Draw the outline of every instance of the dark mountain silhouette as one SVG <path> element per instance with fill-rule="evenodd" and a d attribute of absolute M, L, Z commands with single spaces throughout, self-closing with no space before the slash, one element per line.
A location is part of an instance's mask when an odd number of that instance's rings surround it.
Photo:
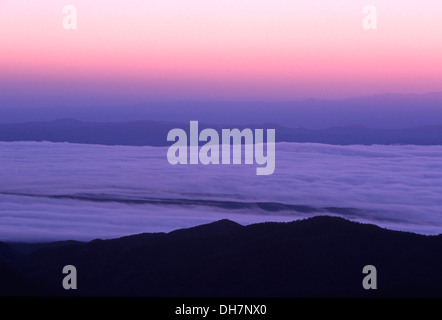
<path fill-rule="evenodd" d="M 46 293 L 36 286 L 31 280 L 27 278 L 17 271 L 13 269 L 8 265 L 6 263 L 0 262 L 0 296 L 25 296 L 42 295 Z"/>
<path fill-rule="evenodd" d="M 189 132 L 189 123 L 180 123 L 149 121 L 117 122 L 105 123 L 84 122 L 71 119 L 62 119 L 48 122 L 32 122 L 16 124 L 0 124 L 0 141 L 39 141 L 62 142 L 89 144 L 147 146 L 168 146 L 173 143 L 167 141 L 167 133 L 174 128 L 181 128 Z M 276 142 L 307 142 L 339 145 L 360 144 L 366 145 L 379 144 L 404 144 L 427 145 L 442 145 L 442 125 L 416 127 L 405 129 L 374 129 L 361 126 L 333 127 L 314 130 L 302 128 L 291 128 L 269 123 L 260 124 L 238 125 L 233 124 L 226 126 L 214 125 L 199 123 L 199 129 L 214 128 L 220 133 L 223 128 L 276 129 Z"/>
<path fill-rule="evenodd" d="M 200 297 L 442 297 L 442 236 L 428 236 L 388 230 L 372 225 L 356 223 L 337 217 L 320 216 L 288 223 L 264 223 L 247 226 L 224 220 L 201 226 L 164 233 L 141 234 L 109 240 L 94 240 L 87 243 L 65 244 L 53 247 L 49 246 L 24 254 L 17 254 L 13 261 L 0 263 L 1 277 L 7 280 L 7 287 L 0 281 L 0 293 L 4 295 L 22 294 L 28 290 L 29 294 L 99 296 Z M 378 278 L 378 290 L 367 291 L 362 288 L 362 270 L 365 265 L 377 266 Z M 75 265 L 78 272 L 78 289 L 67 291 L 62 288 L 62 270 L 65 265 Z M 28 279 L 38 286 L 39 291 L 32 287 L 23 279 Z"/>
<path fill-rule="evenodd" d="M 14 296 L 18 296 L 41 295 L 48 293 L 36 286 L 34 282 L 18 271 L 13 269 L 10 264 L 16 260 L 20 258 L 20 254 L 15 251 L 11 246 L 5 243 L 0 242 L 0 296 L 10 295 Z"/>
<path fill-rule="evenodd" d="M 68 240 L 66 241 L 60 241 L 44 243 L 9 243 L 10 249 L 14 251 L 15 252 L 15 256 L 25 255 L 40 249 L 43 248 L 60 247 L 72 245 L 76 244 L 80 244 L 83 242 L 78 241 Z"/>
<path fill-rule="evenodd" d="M 19 255 L 15 251 L 10 245 L 3 242 L 0 242 L 0 262 L 10 262 L 14 260 Z"/>

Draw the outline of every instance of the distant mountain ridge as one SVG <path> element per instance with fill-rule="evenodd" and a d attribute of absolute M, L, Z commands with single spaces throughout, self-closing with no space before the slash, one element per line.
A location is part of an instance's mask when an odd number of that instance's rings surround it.
<path fill-rule="evenodd" d="M 52 121 L 57 119 L 70 118 L 91 122 L 125 122 L 142 120 L 157 121 L 161 122 L 168 121 L 182 123 L 187 123 L 192 120 L 197 120 L 203 123 L 222 125 L 246 125 L 252 123 L 258 124 L 268 122 L 291 128 L 304 127 L 310 129 L 325 129 L 331 127 L 345 127 L 357 124 L 374 129 L 400 129 L 441 124 L 442 114 L 442 91 L 418 94 L 398 94 L 390 93 L 333 100 L 321 99 L 311 99 L 287 101 L 152 101 L 128 102 L 122 105 L 115 101 L 101 106 L 66 101 L 61 104 L 54 105 L 47 101 L 7 101 L 0 99 L 0 123 L 20 123 L 32 121 Z"/>
<path fill-rule="evenodd" d="M 141 234 L 109 240 L 96 240 L 86 243 L 61 242 L 56 245 L 50 244 L 17 256 L 14 260 L 0 263 L 4 271 L 1 275 L 0 295 L 55 295 L 179 297 L 442 297 L 442 236 L 427 236 L 383 229 L 374 225 L 356 223 L 341 218 L 326 216 L 319 216 L 289 223 L 263 223 L 245 226 L 226 220 L 168 233 L 153 233 Z M 79 282 L 78 290 L 65 291 L 62 287 L 62 268 L 67 264 L 77 266 Z M 365 265 L 375 265 L 378 273 L 378 289 L 366 291 L 362 286 L 362 270 Z M 0 258 L 2 250 L 9 250 L 14 247 L 3 243 L 0 247 Z"/>
<path fill-rule="evenodd" d="M 85 122 L 72 119 L 61 119 L 56 121 L 38 122 L 31 122 L 15 124 L 0 124 L 0 141 L 39 141 L 64 142 L 86 144 L 117 145 L 144 146 L 167 146 L 173 144 L 167 141 L 167 133 L 174 128 L 181 128 L 189 132 L 189 123 L 162 122 L 154 121 L 111 122 L 107 123 L 95 122 Z M 442 145 L 442 125 L 416 127 L 405 129 L 374 129 L 359 125 L 343 127 L 331 127 L 327 129 L 319 129 L 315 130 L 302 128 L 290 128 L 271 123 L 259 124 L 222 126 L 200 123 L 199 129 L 213 128 L 219 131 L 226 128 L 276 129 L 276 142 L 305 142 L 344 145 L 358 144 L 367 145 L 379 144 L 383 145 L 398 144 L 431 145 Z"/>

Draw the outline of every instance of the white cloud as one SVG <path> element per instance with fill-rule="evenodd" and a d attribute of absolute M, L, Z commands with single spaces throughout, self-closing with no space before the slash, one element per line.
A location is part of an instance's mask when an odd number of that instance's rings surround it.
<path fill-rule="evenodd" d="M 236 210 L 198 204 L 192 206 L 176 205 L 132 204 L 112 202 L 97 202 L 49 198 L 45 196 L 85 194 L 96 197 L 110 196 L 121 199 L 145 199 L 172 198 L 192 200 L 208 200 L 242 202 L 276 202 L 288 205 L 304 205 L 316 208 L 334 207 L 355 209 L 345 216 L 355 220 L 374 223 L 386 227 L 429 234 L 442 234 L 442 146 L 337 146 L 318 144 L 278 143 L 276 150 L 276 171 L 271 176 L 255 176 L 255 165 L 169 165 L 166 155 L 168 148 L 87 145 L 43 142 L 0 142 L 0 233 L 1 240 L 38 240 L 107 238 L 143 232 L 168 231 L 226 218 L 245 224 L 270 220 L 277 221 L 288 221 L 313 214 L 292 211 L 270 212 L 246 208 Z M 5 193 L 40 195 L 45 197 L 18 196 Z"/>

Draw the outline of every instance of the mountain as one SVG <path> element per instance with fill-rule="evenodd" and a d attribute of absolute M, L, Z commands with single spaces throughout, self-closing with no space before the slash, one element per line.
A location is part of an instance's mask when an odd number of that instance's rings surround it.
<path fill-rule="evenodd" d="M 162 123 L 151 121 L 118 122 L 114 123 L 95 123 L 78 121 L 73 119 L 60 119 L 60 120 L 45 122 L 34 122 L 15 124 L 4 124 L 0 125 L 0 141 L 39 141 L 64 142 L 90 144 L 115 145 L 131 145 L 135 146 L 146 145 L 156 146 L 165 145 L 167 134 L 174 124 Z"/>
<path fill-rule="evenodd" d="M 25 255 L 33 252 L 40 249 L 45 248 L 60 247 L 78 244 L 79 244 L 83 243 L 79 241 L 68 240 L 66 241 L 60 241 L 44 243 L 9 243 L 10 250 L 13 250 L 15 256 Z"/>
<path fill-rule="evenodd" d="M 202 226 L 165 233 L 155 233 L 141 234 L 108 240 L 94 240 L 89 242 L 42 248 L 21 256 L 8 264 L 8 268 L 35 283 L 48 295 L 107 296 L 194 297 L 410 297 L 442 297 L 442 236 L 427 236 L 383 229 L 374 225 L 356 223 L 338 217 L 320 216 L 288 223 L 265 223 L 243 226 L 228 220 L 223 220 Z M 62 270 L 65 265 L 75 265 L 78 273 L 78 289 L 67 291 L 62 288 Z M 375 265 L 378 275 L 378 289 L 366 291 L 362 286 L 364 265 Z M 24 285 L 18 279 L 16 288 Z"/>
<path fill-rule="evenodd" d="M 442 117 L 442 92 L 418 94 L 383 94 L 335 100 L 321 100 L 313 99 L 294 101 L 158 101 L 148 101 L 134 105 L 79 106 L 74 103 L 54 106 L 48 105 L 48 101 L 28 101 L 22 104 L 11 101 L 5 101 L 0 98 L 0 123 L 20 123 L 32 121 L 49 121 L 66 118 L 72 118 L 89 122 L 131 122 L 143 119 L 152 121 L 186 123 L 192 120 L 223 126 L 235 124 L 242 125 L 270 122 L 283 126 L 292 128 L 303 127 L 310 129 L 325 129 L 331 127 L 348 127 L 356 124 L 375 129 L 400 129 L 433 125 L 440 125 Z"/>
<path fill-rule="evenodd" d="M 38 295 L 46 294 L 44 293 L 46 292 L 34 284 L 32 280 L 13 268 L 10 264 L 20 256 L 9 244 L 0 241 L 0 296 L 10 295 L 15 296 Z"/>
<path fill-rule="evenodd" d="M 17 254 L 10 245 L 3 242 L 0 242 L 0 262 L 9 262 L 13 260 L 17 257 Z"/>
<path fill-rule="evenodd" d="M 190 124 L 169 122 L 147 121 L 119 122 L 104 123 L 86 122 L 70 119 L 61 119 L 56 121 L 23 123 L 17 124 L 0 124 L 0 141 L 39 141 L 62 142 L 89 144 L 116 145 L 147 146 L 168 146 L 173 143 L 167 141 L 167 133 L 174 128 L 181 128 L 188 132 Z M 206 128 L 214 128 L 221 134 L 222 128 L 276 129 L 276 142 L 307 142 L 339 145 L 360 144 L 366 145 L 379 144 L 404 144 L 427 145 L 442 145 L 442 125 L 416 127 L 405 129 L 374 129 L 361 126 L 334 127 L 314 130 L 302 128 L 290 128 L 271 123 L 242 125 L 233 125 L 225 127 L 200 123 L 199 127 L 200 131 Z"/>

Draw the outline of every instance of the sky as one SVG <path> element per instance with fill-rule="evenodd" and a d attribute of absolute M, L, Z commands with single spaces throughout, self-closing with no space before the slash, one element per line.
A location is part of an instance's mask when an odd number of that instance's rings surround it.
<path fill-rule="evenodd" d="M 438 0 L 307 0 L 189 0 L 185 1 L 159 0 L 129 0 L 125 1 L 87 0 L 0 0 L 0 96 L 11 105 L 18 101 L 47 101 L 54 104 L 85 103 L 109 104 L 157 100 L 260 100 L 273 101 L 310 98 L 335 99 L 388 92 L 399 93 L 420 93 L 442 91 L 442 2 Z M 74 5 L 77 10 L 77 30 L 64 30 L 62 22 L 65 16 L 62 11 L 65 5 Z M 374 5 L 377 11 L 377 30 L 364 30 L 364 5 Z"/>
<path fill-rule="evenodd" d="M 111 146 L 40 142 L 0 142 L 2 153 L 0 163 L 0 241 L 46 241 L 71 239 L 90 240 L 97 238 L 112 238 L 145 232 L 166 232 L 179 228 L 194 226 L 223 219 L 229 219 L 244 225 L 267 221 L 291 221 L 318 215 L 336 215 L 364 223 L 372 223 L 385 228 L 428 234 L 442 234 L 442 161 L 442 146 L 419 146 L 407 145 L 385 146 L 338 146 L 309 143 L 276 143 L 276 168 L 274 174 L 267 176 L 256 176 L 254 165 L 191 165 L 171 166 L 166 159 L 167 148 L 155 147 Z M 258 206 L 257 202 L 270 202 L 288 210 L 264 210 Z M 311 209 L 306 212 L 292 209 L 291 204 Z M 330 206 L 337 210 L 329 211 Z M 219 205 L 207 205 L 213 202 Z"/>

